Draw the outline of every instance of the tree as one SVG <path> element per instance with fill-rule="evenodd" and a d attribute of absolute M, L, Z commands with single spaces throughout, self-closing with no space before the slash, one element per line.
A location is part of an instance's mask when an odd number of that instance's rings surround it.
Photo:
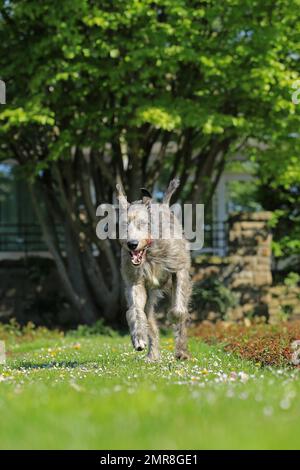
<path fill-rule="evenodd" d="M 299 114 L 291 100 L 291 86 L 298 76 L 298 50 L 296 23 L 297 0 L 263 1 L 231 0 L 224 2 L 185 0 L 100 0 L 65 0 L 61 2 L 12 0 L 2 2 L 0 21 L 0 37 L 1 77 L 7 84 L 7 105 L 1 108 L 0 152 L 2 158 L 16 158 L 25 176 L 30 182 L 36 207 L 48 246 L 56 262 L 67 296 L 76 309 L 80 321 L 91 322 L 101 314 L 111 319 L 118 313 L 121 295 L 117 245 L 112 241 L 102 242 L 95 237 L 96 207 L 99 203 L 113 201 L 115 181 L 122 181 L 130 199 L 138 198 L 140 186 L 157 187 L 176 174 L 181 176 L 180 196 L 182 200 L 209 203 L 227 159 L 237 151 L 249 151 L 251 142 L 261 142 L 271 148 L 279 138 L 286 141 L 287 130 L 299 125 Z M 66 253 L 62 253 L 57 234 L 57 226 L 64 228 Z M 100 254 L 95 257 L 93 252 L 97 246 Z"/>
<path fill-rule="evenodd" d="M 287 146 L 285 143 L 277 142 L 277 148 L 273 148 L 272 153 L 265 154 L 264 159 L 259 166 L 260 184 L 258 188 L 258 199 L 265 209 L 273 212 L 272 222 L 273 240 L 273 251 L 276 260 L 283 260 L 286 265 L 286 270 L 292 268 L 299 271 L 300 265 L 300 178 L 299 137 L 290 133 L 290 139 L 293 143 L 293 146 Z M 259 163 L 260 158 L 256 157 Z"/>

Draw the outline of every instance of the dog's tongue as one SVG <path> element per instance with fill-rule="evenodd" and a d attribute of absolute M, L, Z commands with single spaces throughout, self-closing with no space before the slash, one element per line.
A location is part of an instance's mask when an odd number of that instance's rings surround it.
<path fill-rule="evenodd" d="M 133 251 L 131 252 L 132 262 L 135 264 L 139 264 L 141 262 L 142 258 L 142 250 L 135 250 L 137 251 Z"/>

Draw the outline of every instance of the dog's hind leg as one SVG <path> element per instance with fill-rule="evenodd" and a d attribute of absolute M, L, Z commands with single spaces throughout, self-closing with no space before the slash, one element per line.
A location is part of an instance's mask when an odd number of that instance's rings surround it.
<path fill-rule="evenodd" d="M 191 286 L 189 274 L 187 270 L 182 270 L 172 275 L 172 307 L 168 317 L 175 323 L 175 355 L 177 359 L 188 359 L 189 357 L 187 346 L 187 331 L 188 309 L 188 305 L 191 292 Z"/>
<path fill-rule="evenodd" d="M 148 321 L 148 333 L 149 347 L 147 359 L 150 363 L 154 361 L 159 360 L 159 331 L 156 320 L 154 308 L 157 300 L 157 295 L 155 291 L 150 291 L 148 297 L 147 303 L 145 309 Z"/>
<path fill-rule="evenodd" d="M 146 348 L 147 344 L 148 324 L 146 316 L 145 311 L 144 311 L 147 299 L 147 295 L 146 290 L 144 286 L 140 284 L 136 285 L 128 286 L 126 290 L 126 295 L 129 307 L 126 313 L 126 316 L 130 331 L 132 341 L 134 348 L 138 351 L 144 350 Z"/>

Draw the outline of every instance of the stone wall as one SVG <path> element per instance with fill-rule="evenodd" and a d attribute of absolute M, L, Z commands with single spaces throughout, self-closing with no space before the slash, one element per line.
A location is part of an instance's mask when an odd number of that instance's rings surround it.
<path fill-rule="evenodd" d="M 268 227 L 268 222 L 271 217 L 271 213 L 267 212 L 260 212 L 258 213 L 243 213 L 232 216 L 229 221 L 229 253 L 231 257 L 231 262 L 237 266 L 240 266 L 241 269 L 237 271 L 233 279 L 232 287 L 239 287 L 240 285 L 265 286 L 272 285 L 271 262 L 272 251 L 271 250 L 272 236 Z"/>
<path fill-rule="evenodd" d="M 290 320 L 300 320 L 300 287 L 295 285 L 294 286 L 286 285 L 278 285 L 272 286 L 269 290 L 269 296 L 268 309 L 269 319 L 270 323 L 276 323 L 281 320 L 287 318 Z"/>
<path fill-rule="evenodd" d="M 241 213 L 232 215 L 229 221 L 229 236 L 228 256 L 220 258 L 214 256 L 208 258 L 204 256 L 200 256 L 195 259 L 194 276 L 194 282 L 203 280 L 212 275 L 218 276 L 224 283 L 234 294 L 236 298 L 236 306 L 230 308 L 226 315 L 228 319 L 238 320 L 243 318 L 248 315 L 260 315 L 269 316 L 269 306 L 271 299 L 269 290 L 272 283 L 271 262 L 271 250 L 272 236 L 268 227 L 268 222 L 271 217 L 271 213 L 267 212 L 260 212 L 258 213 Z"/>

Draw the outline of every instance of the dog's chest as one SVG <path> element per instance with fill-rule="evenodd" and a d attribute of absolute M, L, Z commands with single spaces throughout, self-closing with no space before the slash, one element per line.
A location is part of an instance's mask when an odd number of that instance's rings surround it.
<path fill-rule="evenodd" d="M 158 288 L 163 286 L 167 280 L 168 276 L 168 273 L 162 270 L 159 266 L 153 265 L 149 265 L 144 274 L 145 276 L 145 282 L 148 287 L 154 288 Z"/>

